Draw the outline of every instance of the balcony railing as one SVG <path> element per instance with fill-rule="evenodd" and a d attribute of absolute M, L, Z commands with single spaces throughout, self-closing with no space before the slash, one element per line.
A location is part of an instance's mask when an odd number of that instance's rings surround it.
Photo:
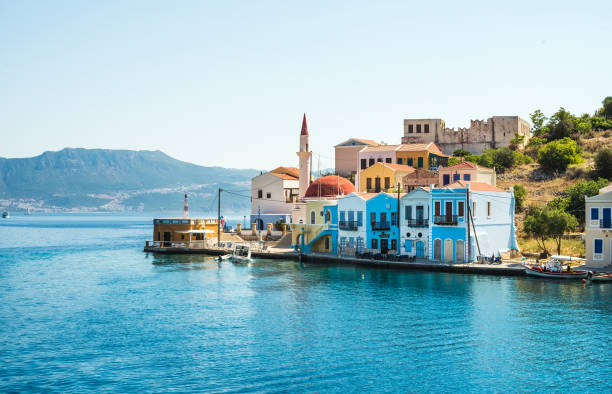
<path fill-rule="evenodd" d="M 601 219 L 600 222 L 600 228 L 607 229 L 612 229 L 612 219 Z"/>
<path fill-rule="evenodd" d="M 458 215 L 437 215 L 435 216 L 434 217 L 434 224 L 439 225 L 457 225 L 458 221 Z"/>
<path fill-rule="evenodd" d="M 407 219 L 407 226 L 412 227 L 428 227 L 428 219 Z"/>
<path fill-rule="evenodd" d="M 383 231 L 390 230 L 390 222 L 372 222 L 371 224 L 372 226 L 372 230 L 377 231 Z"/>
<path fill-rule="evenodd" d="M 356 231 L 358 228 L 358 222 L 356 221 L 350 220 L 352 221 L 341 221 L 343 220 L 339 221 L 339 229 L 344 230 L 352 231 Z"/>

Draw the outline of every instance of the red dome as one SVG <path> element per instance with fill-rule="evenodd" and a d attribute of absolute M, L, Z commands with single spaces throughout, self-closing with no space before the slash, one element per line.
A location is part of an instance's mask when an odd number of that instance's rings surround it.
<path fill-rule="evenodd" d="M 305 194 L 304 198 L 319 198 L 336 197 L 342 195 L 346 195 L 357 191 L 353 184 L 348 179 L 334 175 L 328 175 L 315 180 L 308 188 Z"/>

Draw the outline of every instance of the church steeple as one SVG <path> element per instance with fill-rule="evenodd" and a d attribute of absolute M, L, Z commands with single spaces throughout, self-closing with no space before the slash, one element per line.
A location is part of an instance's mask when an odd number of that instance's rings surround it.
<path fill-rule="evenodd" d="M 308 135 L 308 131 L 306 117 L 305 113 L 304 113 L 302 125 L 301 131 L 301 135 Z"/>

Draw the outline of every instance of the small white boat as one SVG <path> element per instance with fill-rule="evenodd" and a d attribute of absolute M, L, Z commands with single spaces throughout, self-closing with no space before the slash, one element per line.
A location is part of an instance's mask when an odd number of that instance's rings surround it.
<path fill-rule="evenodd" d="M 607 282 L 612 283 L 612 273 L 594 273 L 591 275 L 589 275 L 589 279 L 593 282 Z"/>
<path fill-rule="evenodd" d="M 252 260 L 251 257 L 251 249 L 249 245 L 236 244 L 233 251 L 231 258 L 232 258 L 232 262 L 248 262 Z"/>
<path fill-rule="evenodd" d="M 232 256 L 232 254 L 224 254 L 226 255 L 222 255 L 218 256 L 218 259 L 221 260 L 229 260 Z"/>
<path fill-rule="evenodd" d="M 546 267 L 538 266 L 525 265 L 525 271 L 527 275 L 542 277 L 546 278 L 563 279 L 583 279 L 588 277 L 589 271 L 583 270 L 562 269 L 558 270 L 553 270 Z"/>

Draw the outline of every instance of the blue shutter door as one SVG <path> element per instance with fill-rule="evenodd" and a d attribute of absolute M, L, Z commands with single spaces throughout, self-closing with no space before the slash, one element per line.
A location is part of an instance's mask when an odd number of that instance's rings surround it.
<path fill-rule="evenodd" d="M 603 240 L 601 239 L 595 239 L 594 242 L 594 253 L 597 254 L 602 254 L 603 252 Z"/>

